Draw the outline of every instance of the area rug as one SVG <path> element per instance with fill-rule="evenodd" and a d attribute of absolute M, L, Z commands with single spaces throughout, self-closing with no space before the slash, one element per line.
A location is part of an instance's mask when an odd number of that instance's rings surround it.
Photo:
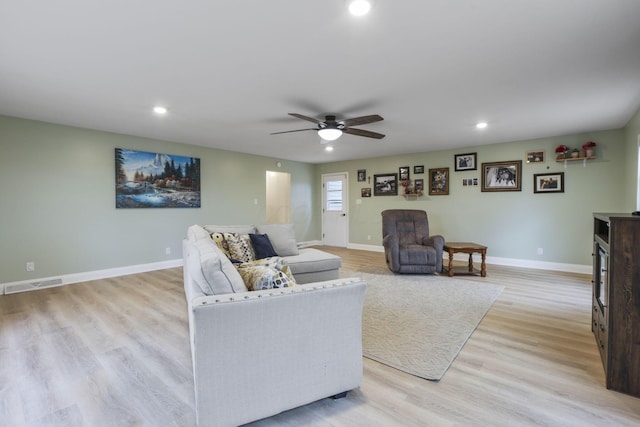
<path fill-rule="evenodd" d="M 440 380 L 448 369 L 479 323 L 502 292 L 503 287 L 487 283 L 430 275 L 413 276 L 409 275 L 373 274 L 357 272 L 367 283 L 363 317 L 363 350 L 364 356 L 413 375 L 430 380 Z"/>

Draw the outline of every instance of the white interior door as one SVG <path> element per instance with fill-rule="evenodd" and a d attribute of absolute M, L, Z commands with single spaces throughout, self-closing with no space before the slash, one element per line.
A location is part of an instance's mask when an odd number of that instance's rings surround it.
<path fill-rule="evenodd" d="M 323 195 L 323 209 L 322 222 L 323 244 L 330 246 L 346 247 L 348 240 L 348 178 L 347 173 L 340 173 L 336 174 L 322 175 Z"/>

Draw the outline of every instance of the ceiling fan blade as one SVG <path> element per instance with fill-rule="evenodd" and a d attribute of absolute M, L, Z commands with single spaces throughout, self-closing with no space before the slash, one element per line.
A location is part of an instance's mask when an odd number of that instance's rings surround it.
<path fill-rule="evenodd" d="M 343 120 L 340 122 L 344 123 L 347 127 L 352 126 L 356 126 L 380 121 L 384 120 L 382 116 L 375 114 L 377 115 L 372 115 L 364 116 Z"/>
<path fill-rule="evenodd" d="M 370 131 L 354 128 L 347 128 L 342 131 L 345 133 L 360 136 L 378 139 L 382 139 L 386 136 L 383 134 L 378 133 Z"/>
<path fill-rule="evenodd" d="M 304 120 L 312 122 L 318 124 L 322 123 L 322 121 L 317 119 L 305 116 L 300 114 L 294 113 L 287 113 L 291 116 Z"/>
<path fill-rule="evenodd" d="M 317 131 L 318 129 L 316 128 L 309 128 L 305 129 L 302 129 L 286 131 L 271 133 L 271 135 L 281 134 L 288 133 L 306 131 L 312 130 Z"/>

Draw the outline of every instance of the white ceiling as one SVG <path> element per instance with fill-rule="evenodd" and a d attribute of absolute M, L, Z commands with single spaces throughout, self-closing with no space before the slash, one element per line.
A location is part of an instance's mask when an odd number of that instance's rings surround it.
<path fill-rule="evenodd" d="M 25 0 L 0 3 L 0 114 L 313 163 L 446 149 L 623 127 L 640 107 L 640 0 L 376 0 L 371 13 L 362 19 L 349 16 L 343 0 L 189 0 L 73 0 L 41 1 Z M 322 118 L 325 113 L 335 113 L 341 118 L 380 113 L 386 120 L 360 127 L 388 135 L 381 141 L 344 134 L 334 145 L 336 150 L 327 154 L 314 131 L 269 136 L 271 132 L 314 127 L 311 123 L 286 116 L 291 112 Z M 159 118 L 150 111 L 154 104 L 164 104 L 170 113 Z M 473 127 L 481 119 L 490 125 L 482 132 Z"/>

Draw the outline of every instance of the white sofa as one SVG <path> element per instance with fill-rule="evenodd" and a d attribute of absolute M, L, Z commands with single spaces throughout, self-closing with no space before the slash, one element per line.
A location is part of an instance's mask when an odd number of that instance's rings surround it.
<path fill-rule="evenodd" d="M 236 426 L 270 416 L 323 398 L 340 395 L 362 385 L 362 346 L 361 329 L 362 309 L 366 284 L 358 278 L 332 280 L 276 289 L 248 291 L 238 282 L 239 274 L 228 259 L 211 239 L 190 229 L 189 236 L 183 243 L 184 267 L 184 285 L 188 309 L 195 392 L 197 426 Z"/>

